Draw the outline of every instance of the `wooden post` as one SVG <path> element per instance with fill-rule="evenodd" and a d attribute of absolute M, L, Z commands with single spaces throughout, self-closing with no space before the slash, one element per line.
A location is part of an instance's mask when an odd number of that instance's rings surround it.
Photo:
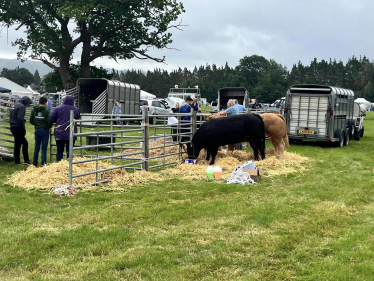
<path fill-rule="evenodd" d="M 198 112 L 194 111 L 192 113 L 192 123 L 193 131 L 192 129 L 193 134 L 195 134 L 197 130 L 197 113 Z"/>

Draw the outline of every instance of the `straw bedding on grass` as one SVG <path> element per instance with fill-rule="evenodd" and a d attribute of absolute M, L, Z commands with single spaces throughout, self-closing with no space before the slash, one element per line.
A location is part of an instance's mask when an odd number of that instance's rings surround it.
<path fill-rule="evenodd" d="M 54 187 L 64 186 L 68 185 L 69 163 L 66 159 L 62 161 L 43 166 L 38 168 L 34 166 L 29 166 L 27 170 L 12 174 L 8 179 L 7 184 L 20 187 L 31 190 L 33 189 L 48 190 Z M 157 180 L 160 178 L 154 173 L 140 171 L 129 173 L 122 169 L 116 169 L 99 173 L 98 176 L 97 181 L 101 181 L 106 180 L 108 183 L 106 190 L 116 190 L 115 186 L 124 185 L 121 190 L 130 188 L 134 185 L 140 185 L 146 183 L 150 180 Z M 73 175 L 90 172 L 96 170 L 96 162 L 88 162 L 73 165 Z M 96 173 L 73 179 L 73 186 L 78 187 L 86 186 L 90 183 L 96 182 Z M 99 170 L 111 167 L 111 165 L 104 161 L 98 161 L 98 168 Z M 84 158 L 73 158 L 76 160 L 81 160 Z M 91 189 L 96 187 L 86 188 L 87 189 Z"/>
<path fill-rule="evenodd" d="M 186 164 L 174 165 L 160 172 L 139 172 L 129 173 L 124 170 L 118 169 L 99 173 L 96 181 L 96 174 L 88 175 L 73 179 L 73 187 L 86 186 L 90 183 L 105 180 L 108 184 L 100 187 L 100 189 L 107 190 L 130 190 L 132 186 L 145 184 L 153 180 L 159 181 L 175 177 L 193 180 L 200 180 L 206 178 L 206 171 L 209 161 L 205 160 L 206 155 L 206 151 L 202 150 L 200 154 L 196 165 Z M 48 190 L 54 187 L 64 186 L 68 184 L 68 178 L 69 164 L 67 160 L 62 160 L 61 162 L 52 164 L 37 168 L 33 166 L 29 166 L 27 170 L 15 173 L 9 177 L 7 183 L 14 186 L 19 186 L 26 189 L 30 189 Z M 275 175 L 286 174 L 305 169 L 302 164 L 308 162 L 309 158 L 303 157 L 295 153 L 284 152 L 284 159 L 278 159 L 275 155 L 274 150 L 266 150 L 267 159 L 260 161 L 254 161 L 255 165 L 263 168 L 266 176 L 270 177 Z M 249 160 L 253 160 L 253 153 L 249 153 L 242 151 L 234 151 L 220 150 L 216 158 L 215 165 L 221 167 L 224 175 L 229 178 L 231 173 L 238 165 L 242 165 Z M 80 174 L 95 171 L 96 167 L 96 162 L 90 162 L 86 163 L 75 164 L 73 168 L 73 174 Z M 105 169 L 112 166 L 106 161 L 98 161 L 98 169 Z M 158 149 L 155 151 L 162 150 L 151 155 L 163 155 L 163 149 Z M 175 147 L 166 148 L 170 154 Z M 85 187 L 85 189 L 97 189 L 97 187 Z M 178 155 L 172 157 L 178 159 Z M 76 161 L 82 158 L 75 158 Z M 158 146 L 157 142 L 154 146 Z"/>
<path fill-rule="evenodd" d="M 241 165 L 250 160 L 258 167 L 262 167 L 266 176 L 272 177 L 272 176 L 291 173 L 305 169 L 304 164 L 310 161 L 308 157 L 303 157 L 295 153 L 284 152 L 284 156 L 282 160 L 277 158 L 273 149 L 266 149 L 266 159 L 261 161 L 254 161 L 254 154 L 236 150 L 232 152 L 225 150 L 218 151 L 214 166 L 220 166 L 225 177 L 230 177 L 231 173 L 237 166 Z M 202 150 L 200 154 L 196 165 L 186 164 L 182 164 L 172 168 L 167 169 L 165 172 L 173 176 L 181 176 L 189 179 L 198 180 L 206 177 L 206 170 L 210 160 L 205 160 L 206 156 L 206 151 Z"/>

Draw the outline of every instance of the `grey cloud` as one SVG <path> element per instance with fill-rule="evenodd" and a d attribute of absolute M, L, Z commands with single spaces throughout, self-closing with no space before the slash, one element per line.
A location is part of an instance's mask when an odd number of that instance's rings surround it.
<path fill-rule="evenodd" d="M 374 59 L 374 51 L 372 47 L 374 40 L 371 36 L 371 30 L 374 25 L 374 20 L 370 13 L 374 7 L 374 2 L 367 0 L 352 1 L 348 0 L 306 0 L 302 1 L 294 0 L 226 0 L 189 0 L 184 2 L 186 13 L 180 17 L 187 26 L 183 27 L 183 31 L 173 30 L 173 43 L 169 46 L 181 51 L 151 49 L 149 54 L 160 57 L 166 56 L 167 65 L 155 63 L 149 60 L 134 60 L 122 61 L 118 64 L 111 60 L 104 58 L 97 60 L 94 64 L 109 68 L 124 69 L 139 68 L 145 70 L 157 68 L 163 68 L 170 70 L 180 67 L 187 67 L 191 69 L 195 66 L 209 64 L 224 65 L 226 61 L 233 67 L 237 65 L 242 57 L 255 54 L 264 56 L 268 59 L 273 59 L 289 68 L 300 60 L 305 64 L 309 64 L 315 56 L 318 60 L 333 58 L 346 62 L 349 57 L 363 55 Z M 8 56 L 16 53 L 17 49 L 3 44 L 0 48 L 0 57 Z M 16 38 L 19 34 L 15 34 L 14 30 L 10 30 L 11 38 Z M 5 38 L 2 30 L 2 34 L 1 42 Z M 74 59 L 79 60 L 78 52 Z"/>

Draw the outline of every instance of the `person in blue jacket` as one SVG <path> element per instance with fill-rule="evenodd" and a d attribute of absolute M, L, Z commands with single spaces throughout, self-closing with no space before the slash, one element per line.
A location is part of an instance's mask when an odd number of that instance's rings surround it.
<path fill-rule="evenodd" d="M 185 103 L 180 109 L 180 113 L 190 113 L 192 109 L 197 111 L 198 109 L 192 105 L 193 103 L 193 102 L 192 98 L 188 97 L 185 99 Z M 182 124 L 183 122 L 184 121 L 190 121 L 190 116 L 184 116 L 182 119 Z M 189 137 L 183 136 L 181 140 L 181 142 L 185 142 L 189 140 Z M 183 129 L 182 128 L 181 133 L 187 133 L 188 131 L 188 129 Z M 182 125 L 182 127 L 187 128 L 191 125 Z"/>
<path fill-rule="evenodd" d="M 112 110 L 112 115 L 119 115 L 123 114 L 121 112 L 121 105 L 119 101 L 117 100 L 115 100 L 115 103 Z M 121 121 L 116 121 L 117 126 L 118 125 L 121 125 Z M 122 117 L 121 116 L 117 116 L 114 118 L 118 119 Z"/>
<path fill-rule="evenodd" d="M 49 93 L 45 93 L 44 97 L 47 99 L 48 105 L 47 109 L 51 112 L 53 109 L 53 105 L 50 98 L 50 94 Z"/>

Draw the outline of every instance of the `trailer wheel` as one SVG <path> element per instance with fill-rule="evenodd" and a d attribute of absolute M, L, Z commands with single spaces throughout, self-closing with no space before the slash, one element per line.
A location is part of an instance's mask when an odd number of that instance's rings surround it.
<path fill-rule="evenodd" d="M 350 139 L 352 139 L 354 135 L 354 122 L 348 122 L 347 127 L 349 128 L 350 132 Z"/>
<path fill-rule="evenodd" d="M 342 130 L 337 130 L 335 133 L 335 138 L 338 138 L 339 140 L 336 144 L 337 147 L 342 147 L 344 144 L 345 139 L 344 136 L 344 131 Z"/>
<path fill-rule="evenodd" d="M 344 145 L 347 146 L 348 146 L 350 141 L 351 135 L 350 131 L 351 131 L 350 129 L 346 129 L 345 136 L 345 140 Z"/>

